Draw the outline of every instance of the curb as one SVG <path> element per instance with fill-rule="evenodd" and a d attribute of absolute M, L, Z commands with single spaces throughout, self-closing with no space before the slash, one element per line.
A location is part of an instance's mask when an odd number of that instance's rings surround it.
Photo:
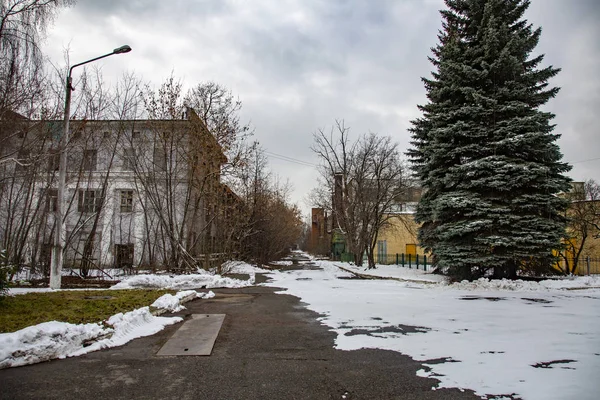
<path fill-rule="evenodd" d="M 428 281 L 422 280 L 410 280 L 401 278 L 393 277 L 387 277 L 371 275 L 357 272 L 341 266 L 337 264 L 332 264 L 344 271 L 352 274 L 362 279 L 375 280 L 394 280 L 396 281 L 410 283 L 427 284 L 434 285 L 439 283 L 437 282 Z"/>

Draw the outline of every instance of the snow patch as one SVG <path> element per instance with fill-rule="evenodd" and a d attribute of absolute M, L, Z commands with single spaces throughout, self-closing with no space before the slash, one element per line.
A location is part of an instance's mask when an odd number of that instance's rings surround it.
<path fill-rule="evenodd" d="M 152 335 L 160 331 L 165 327 L 182 321 L 181 317 L 161 317 L 153 315 L 148 306 L 125 313 L 119 313 L 110 317 L 104 324 L 99 323 L 75 324 L 53 321 L 43 323 L 14 332 L 0 334 L 0 369 L 36 363 L 53 359 L 82 355 L 94 351 L 123 345 L 134 339 Z M 152 306 L 161 310 L 176 312 L 184 309 L 180 302 L 188 299 L 199 298 L 209 299 L 215 296 L 214 292 L 200 293 L 191 290 L 178 292 L 174 295 L 166 294 L 157 299 Z"/>
<path fill-rule="evenodd" d="M 195 274 L 183 275 L 152 275 L 148 274 L 131 276 L 111 287 L 111 289 L 151 288 L 158 289 L 158 288 L 182 290 L 200 288 L 237 288 L 251 286 L 255 283 L 255 275 L 251 275 L 250 279 L 245 281 L 237 279 L 229 278 L 204 272 Z"/>
<path fill-rule="evenodd" d="M 0 334 L 0 368 L 20 366 L 44 361 L 56 358 L 64 358 L 83 348 L 84 343 L 112 332 L 111 329 L 103 328 L 100 324 L 92 323 L 78 325 L 55 321 L 51 321 L 25 328 L 16 332 Z"/>
<path fill-rule="evenodd" d="M 201 293 L 191 290 L 186 291 L 180 291 L 174 295 L 166 294 L 158 298 L 151 306 L 152 307 L 170 312 L 178 312 L 186 308 L 181 304 L 181 300 L 188 298 L 191 300 L 196 298 L 207 299 L 212 298 L 216 295 L 211 291 L 207 293 Z"/>
<path fill-rule="evenodd" d="M 244 274 L 263 273 L 267 273 L 271 271 L 269 270 L 260 268 L 254 265 L 245 262 L 239 261 L 229 261 L 223 264 L 223 270 L 227 271 L 227 273 L 236 274 Z"/>
<path fill-rule="evenodd" d="M 447 286 L 447 288 L 454 290 L 481 291 L 542 291 L 574 289 L 600 288 L 600 276 L 586 276 L 584 277 L 574 277 L 562 279 L 545 280 L 537 282 L 533 281 L 513 280 L 502 279 L 500 280 L 491 280 L 487 278 L 482 278 L 471 282 L 467 281 L 457 282 Z"/>

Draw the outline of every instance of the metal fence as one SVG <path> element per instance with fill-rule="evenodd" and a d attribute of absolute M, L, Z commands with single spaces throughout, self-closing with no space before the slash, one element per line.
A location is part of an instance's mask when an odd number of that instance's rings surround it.
<path fill-rule="evenodd" d="M 574 274 L 582 276 L 587 275 L 591 275 L 600 274 L 600 258 L 587 256 L 582 256 L 577 259 L 577 264 L 576 269 Z M 575 258 L 566 258 L 568 259 L 561 258 L 557 264 L 557 268 L 564 272 L 564 271 L 571 270 L 576 261 Z"/>
<path fill-rule="evenodd" d="M 375 263 L 383 265 L 396 265 L 413 269 L 427 270 L 432 267 L 426 255 L 398 253 L 395 254 L 375 254 Z M 343 253 L 341 256 L 341 261 L 346 262 L 354 262 L 354 255 L 350 253 Z M 366 264 L 366 255 L 364 261 Z"/>
<path fill-rule="evenodd" d="M 375 254 L 375 260 L 376 264 L 389 265 L 396 265 L 408 268 L 418 269 L 426 271 L 432 269 L 430 259 L 426 255 L 397 253 L 395 254 Z M 579 276 L 600 274 L 600 258 L 587 256 L 583 256 L 578 259 L 575 274 Z M 556 264 L 556 269 L 564 272 L 567 271 L 566 265 L 568 264 L 570 270 L 574 264 L 575 259 L 571 258 L 566 259 L 562 258 Z M 341 257 L 341 261 L 346 262 L 354 262 L 354 255 L 350 253 L 342 253 Z M 364 263 L 368 262 L 365 255 Z"/>

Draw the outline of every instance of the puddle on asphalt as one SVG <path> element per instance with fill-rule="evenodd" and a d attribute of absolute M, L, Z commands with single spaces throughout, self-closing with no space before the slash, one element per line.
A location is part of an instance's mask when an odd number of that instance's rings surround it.
<path fill-rule="evenodd" d="M 476 296 L 465 296 L 458 298 L 461 300 L 482 300 L 482 299 L 495 302 L 498 301 L 502 300 L 506 300 L 506 298 L 502 297 L 494 297 Z"/>
<path fill-rule="evenodd" d="M 566 364 L 577 362 L 576 360 L 567 359 L 564 359 L 560 360 L 556 360 L 548 362 L 542 362 L 535 364 L 531 365 L 532 367 L 537 368 L 554 368 L 555 365 Z M 571 367 L 562 366 L 559 368 L 564 369 L 576 369 Z"/>
<path fill-rule="evenodd" d="M 520 298 L 523 300 L 528 301 L 526 302 L 538 303 L 549 304 L 554 302 L 549 300 L 537 298 Z"/>
<path fill-rule="evenodd" d="M 415 333 L 426 333 L 432 330 L 430 328 L 418 326 L 402 325 L 397 325 L 395 326 L 376 327 L 370 328 L 355 328 L 350 331 L 345 333 L 344 335 L 347 336 L 364 335 L 369 336 L 377 336 L 377 334 L 388 333 L 398 333 L 404 335 Z"/>
<path fill-rule="evenodd" d="M 462 362 L 454 359 L 450 357 L 441 357 L 443 358 L 431 359 L 423 361 L 422 362 L 422 363 L 430 365 L 440 364 L 447 363 L 453 363 Z"/>

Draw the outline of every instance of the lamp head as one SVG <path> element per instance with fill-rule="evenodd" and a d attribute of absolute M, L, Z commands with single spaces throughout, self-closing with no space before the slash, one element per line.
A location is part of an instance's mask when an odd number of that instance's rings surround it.
<path fill-rule="evenodd" d="M 128 45 L 124 45 L 120 47 L 113 50 L 113 54 L 118 54 L 127 53 L 131 51 L 132 50 L 130 46 Z"/>

